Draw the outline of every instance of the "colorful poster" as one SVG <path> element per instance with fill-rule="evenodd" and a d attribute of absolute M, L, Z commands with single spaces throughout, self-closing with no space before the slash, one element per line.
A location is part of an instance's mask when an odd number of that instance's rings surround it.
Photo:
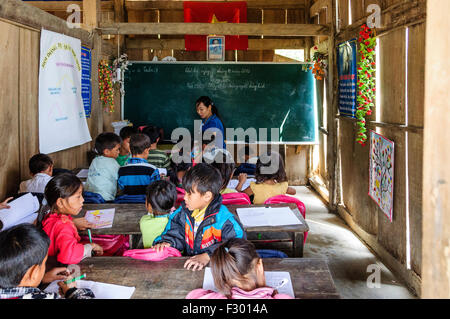
<path fill-rule="evenodd" d="M 338 67 L 339 89 L 339 111 L 341 115 L 356 118 L 355 116 L 357 107 L 357 67 L 356 52 L 357 48 L 356 45 L 357 41 L 356 38 L 345 42 L 338 45 L 338 56 L 337 63 Z"/>
<path fill-rule="evenodd" d="M 92 95 L 91 76 L 91 50 L 88 48 L 83 46 L 81 49 L 81 65 L 82 69 L 81 76 L 81 93 L 83 101 L 85 112 L 86 118 L 90 118 L 91 110 L 91 99 Z"/>
<path fill-rule="evenodd" d="M 47 154 L 83 144 L 92 140 L 88 128 L 81 93 L 81 40 L 46 30 L 42 30 L 40 44 L 39 89 L 39 148 L 41 153 Z"/>
<path fill-rule="evenodd" d="M 369 196 L 377 203 L 380 208 L 392 223 L 393 211 L 394 176 L 394 143 L 381 135 L 371 130 L 370 141 L 369 183 Z"/>

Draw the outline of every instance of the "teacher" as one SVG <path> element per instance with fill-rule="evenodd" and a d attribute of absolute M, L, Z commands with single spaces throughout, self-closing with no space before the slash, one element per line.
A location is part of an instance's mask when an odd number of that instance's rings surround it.
<path fill-rule="evenodd" d="M 214 131 L 215 139 L 215 144 L 217 148 L 226 148 L 225 141 L 225 136 L 224 127 L 220 118 L 218 112 L 217 108 L 213 101 L 207 96 L 202 96 L 196 100 L 196 110 L 202 120 L 202 140 L 204 132 L 208 129 L 212 129 Z"/>

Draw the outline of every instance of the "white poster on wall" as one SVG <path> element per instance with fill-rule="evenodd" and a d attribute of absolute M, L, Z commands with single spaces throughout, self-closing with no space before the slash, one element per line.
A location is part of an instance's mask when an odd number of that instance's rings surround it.
<path fill-rule="evenodd" d="M 40 49 L 39 94 L 39 148 L 41 153 L 47 154 L 83 144 L 92 140 L 87 125 L 81 92 L 81 40 L 46 30 L 42 30 L 41 34 Z"/>

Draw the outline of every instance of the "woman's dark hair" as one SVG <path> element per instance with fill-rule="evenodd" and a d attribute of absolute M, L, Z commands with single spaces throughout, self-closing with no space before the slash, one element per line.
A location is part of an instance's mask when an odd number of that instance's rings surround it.
<path fill-rule="evenodd" d="M 41 265 L 47 254 L 50 243 L 50 239 L 44 231 L 31 224 L 20 224 L 1 232 L 0 233 L 0 284 L 0 288 L 12 288 L 18 286 L 29 268 L 35 265 Z"/>
<path fill-rule="evenodd" d="M 58 198 L 68 198 L 75 194 L 82 185 L 81 180 L 75 175 L 71 173 L 64 173 L 56 176 L 51 179 L 46 185 L 44 193 L 47 204 L 48 207 L 42 206 L 37 220 L 37 224 L 40 228 L 45 215 L 48 211 L 46 208 L 54 209 Z"/>
<path fill-rule="evenodd" d="M 106 132 L 99 134 L 95 140 L 95 147 L 94 151 L 99 155 L 103 155 L 104 151 L 104 150 L 108 149 L 109 150 L 113 149 L 116 145 L 121 143 L 122 141 L 120 137 L 114 133 L 110 132 Z"/>
<path fill-rule="evenodd" d="M 177 164 L 172 160 L 170 164 L 170 168 L 168 171 L 168 175 L 171 182 L 176 186 L 180 184 L 180 182 L 178 179 L 177 173 L 183 171 L 187 172 L 192 166 L 192 163 L 186 163 L 182 162 Z"/>
<path fill-rule="evenodd" d="M 220 149 L 214 157 L 212 161 L 208 158 L 204 157 L 204 161 L 209 164 L 218 169 L 221 174 L 222 178 L 222 185 L 221 190 L 226 188 L 231 178 L 236 166 L 233 159 L 230 154 L 223 151 Z"/>
<path fill-rule="evenodd" d="M 255 174 L 256 182 L 258 184 L 272 179 L 276 181 L 277 183 L 286 182 L 287 180 L 286 172 L 285 172 L 283 160 L 278 152 L 272 151 L 258 157 Z"/>
<path fill-rule="evenodd" d="M 210 261 L 212 274 L 215 286 L 219 292 L 229 298 L 231 297 L 231 290 L 233 287 L 233 281 L 236 281 L 246 283 L 249 287 L 254 286 L 252 289 L 259 288 L 255 286 L 257 284 L 256 272 L 254 272 L 255 267 L 260 257 L 257 253 L 254 246 L 250 241 L 240 238 L 232 238 L 220 245 L 213 253 Z M 244 277 L 249 274 L 251 276 Z"/>
<path fill-rule="evenodd" d="M 32 174 L 36 174 L 45 171 L 49 166 L 53 165 L 53 161 L 52 160 L 48 155 L 40 153 L 39 153 L 32 156 L 29 161 L 29 167 L 30 171 Z"/>
<path fill-rule="evenodd" d="M 138 134 L 132 135 L 130 139 L 130 150 L 132 155 L 136 155 L 141 154 L 148 148 L 150 148 L 151 144 L 150 138 L 145 134 L 139 133 Z"/>
<path fill-rule="evenodd" d="M 146 198 L 148 203 L 152 206 L 153 211 L 154 215 L 163 215 L 169 213 L 171 209 L 174 205 L 177 199 L 177 195 L 176 186 L 172 183 L 164 180 L 160 180 L 151 183 L 147 188 Z"/>
<path fill-rule="evenodd" d="M 213 194 L 214 197 L 219 195 L 220 193 L 222 182 L 222 178 L 220 172 L 214 167 L 208 164 L 204 163 L 199 163 L 192 168 L 188 170 L 184 176 L 182 181 L 183 187 L 187 193 L 191 193 L 195 187 L 198 192 L 202 195 L 209 191 Z"/>
<path fill-rule="evenodd" d="M 195 103 L 196 108 L 202 103 L 207 107 L 209 107 L 211 104 L 212 109 L 211 109 L 213 114 L 215 115 L 223 122 L 219 114 L 218 109 L 214 102 L 213 103 L 212 99 L 207 96 L 202 96 L 197 99 L 196 104 Z"/>

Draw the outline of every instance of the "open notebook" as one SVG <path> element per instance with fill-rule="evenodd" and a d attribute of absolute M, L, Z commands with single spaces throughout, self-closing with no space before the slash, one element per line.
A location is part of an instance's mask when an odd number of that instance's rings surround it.
<path fill-rule="evenodd" d="M 85 280 L 80 280 L 76 282 L 78 288 L 88 288 L 92 290 L 94 294 L 96 299 L 130 299 L 133 294 L 135 290 L 135 287 L 130 287 L 124 286 L 105 283 L 91 281 Z M 59 290 L 58 281 L 54 281 L 43 291 L 51 293 L 58 293 Z"/>

